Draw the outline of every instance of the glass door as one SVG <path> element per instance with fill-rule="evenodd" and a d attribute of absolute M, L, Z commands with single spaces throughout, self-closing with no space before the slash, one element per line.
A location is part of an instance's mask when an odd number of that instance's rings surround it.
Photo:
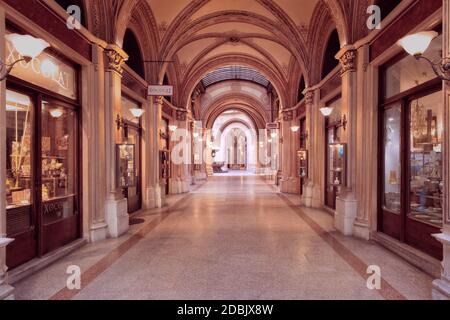
<path fill-rule="evenodd" d="M 409 156 L 408 160 L 409 178 L 407 182 L 408 197 L 406 206 L 405 241 L 410 244 L 436 257 L 442 257 L 442 245 L 430 235 L 439 233 L 443 223 L 443 172 L 442 168 L 443 150 L 442 139 L 444 119 L 443 115 L 442 92 L 438 91 L 409 101 L 409 131 L 407 136 L 409 147 Z"/>
<path fill-rule="evenodd" d="M 11 90 L 6 90 L 6 151 L 6 171 L 6 220 L 6 228 L 7 236 L 16 239 L 7 247 L 6 264 L 10 269 L 28 261 L 37 256 L 37 231 L 35 191 L 35 151 L 33 147 L 35 145 L 34 106 L 32 96 Z"/>
<path fill-rule="evenodd" d="M 41 156 L 40 167 L 40 178 L 38 182 L 41 201 L 40 216 L 42 228 L 42 234 L 40 238 L 42 254 L 48 253 L 77 239 L 80 233 L 80 220 L 78 202 L 78 142 L 78 126 L 77 113 L 73 108 L 58 101 L 44 98 L 41 102 L 40 123 L 40 152 Z"/>
<path fill-rule="evenodd" d="M 385 160 L 379 163 L 382 167 L 381 183 L 382 187 L 381 194 L 381 206 L 380 227 L 383 232 L 399 240 L 403 240 L 404 236 L 402 230 L 403 220 L 402 213 L 403 205 L 401 189 L 403 175 L 402 156 L 403 142 L 402 138 L 403 116 L 401 104 L 397 103 L 389 106 L 384 110 L 382 140 L 382 159 Z"/>

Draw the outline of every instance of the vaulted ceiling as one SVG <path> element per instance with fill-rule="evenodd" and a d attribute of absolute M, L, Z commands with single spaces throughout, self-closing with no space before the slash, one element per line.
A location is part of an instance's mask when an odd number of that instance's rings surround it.
<path fill-rule="evenodd" d="M 178 106 L 185 107 L 190 104 L 190 97 L 196 86 L 206 75 L 217 69 L 229 66 L 238 66 L 250 68 L 263 75 L 271 84 L 280 98 L 281 107 L 297 103 L 298 83 L 301 75 L 304 75 L 307 86 L 315 84 L 320 70 L 320 57 L 331 32 L 337 29 L 342 46 L 354 40 L 352 34 L 348 32 L 350 26 L 364 26 L 366 6 L 376 0 L 114 0 L 115 6 L 108 5 L 104 1 L 104 8 L 97 11 L 117 11 L 110 13 L 117 17 L 113 37 L 120 46 L 127 27 L 132 27 L 138 38 L 143 34 L 147 44 L 144 49 L 153 53 L 144 52 L 143 56 L 148 60 L 173 61 L 157 67 L 158 81 L 162 81 L 165 74 L 169 75 L 171 84 L 175 85 L 180 95 L 174 98 Z"/>

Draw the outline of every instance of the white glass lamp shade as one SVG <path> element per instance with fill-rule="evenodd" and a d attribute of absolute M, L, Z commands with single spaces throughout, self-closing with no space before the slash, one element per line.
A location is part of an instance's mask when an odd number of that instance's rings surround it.
<path fill-rule="evenodd" d="M 300 127 L 298 126 L 292 126 L 291 129 L 291 131 L 295 133 L 299 131 Z"/>
<path fill-rule="evenodd" d="M 276 132 L 272 132 L 271 135 L 272 139 L 273 138 L 277 137 L 278 134 Z"/>
<path fill-rule="evenodd" d="M 170 131 L 172 132 L 176 131 L 178 127 L 176 126 L 178 125 L 170 125 L 169 128 Z"/>
<path fill-rule="evenodd" d="M 423 55 L 430 45 L 431 41 L 438 36 L 438 33 L 434 31 L 425 31 L 406 36 L 398 41 L 398 44 L 409 54 L 413 56 Z"/>
<path fill-rule="evenodd" d="M 145 110 L 140 108 L 131 108 L 130 111 L 135 118 L 140 118 L 145 112 Z"/>
<path fill-rule="evenodd" d="M 324 108 L 320 108 L 320 110 L 323 115 L 323 116 L 327 117 L 331 115 L 332 114 L 334 109 L 331 107 L 322 107 Z"/>
<path fill-rule="evenodd" d="M 11 42 L 15 49 L 22 57 L 27 58 L 33 59 L 39 56 L 46 48 L 50 47 L 49 43 L 41 39 L 33 37 L 29 35 L 22 35 L 13 33 L 15 34 L 9 34 L 5 36 L 8 41 Z"/>
<path fill-rule="evenodd" d="M 60 118 L 63 114 L 64 113 L 62 109 L 58 108 L 54 108 L 49 111 L 51 116 L 54 118 Z"/>

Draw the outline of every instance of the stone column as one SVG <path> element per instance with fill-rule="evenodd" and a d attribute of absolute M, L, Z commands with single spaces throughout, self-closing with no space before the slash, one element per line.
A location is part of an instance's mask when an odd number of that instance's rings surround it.
<path fill-rule="evenodd" d="M 280 191 L 284 193 L 290 193 L 294 194 L 299 192 L 299 178 L 296 171 L 296 155 L 298 139 L 295 139 L 298 133 L 294 134 L 291 130 L 291 126 L 293 126 L 293 110 L 283 111 L 283 121 L 281 127 L 281 137 L 280 137 L 282 144 L 281 148 L 282 152 L 282 177 L 280 187 Z"/>
<path fill-rule="evenodd" d="M 311 161 L 312 151 L 312 142 L 315 137 L 312 134 L 314 131 L 312 118 L 315 99 L 315 94 L 313 90 L 309 90 L 304 92 L 305 97 L 306 117 L 306 122 L 305 124 L 308 135 L 306 142 L 306 148 L 308 151 L 308 161 L 307 176 L 305 179 L 304 189 L 305 188 L 302 198 L 302 204 L 307 207 L 312 207 L 312 198 L 313 192 L 314 182 L 312 178 L 313 172 L 313 162 Z"/>
<path fill-rule="evenodd" d="M 14 240 L 6 238 L 6 192 L 5 188 L 6 174 L 6 166 L 7 156 L 5 151 L 6 149 L 6 110 L 4 106 L 6 105 L 6 82 L 2 81 L 0 84 L 0 150 L 3 150 L 0 153 L 0 194 L 2 195 L 0 198 L 0 300 L 13 298 L 13 288 L 5 283 L 6 271 L 7 271 L 6 260 L 6 246 Z M 5 61 L 5 14 L 4 9 L 0 6 L 0 57 L 1 61 Z"/>
<path fill-rule="evenodd" d="M 377 161 L 378 145 L 376 137 L 377 128 L 375 119 L 379 116 L 374 108 L 368 108 L 371 104 L 369 100 L 369 83 L 370 81 L 367 68 L 369 61 L 369 45 L 365 45 L 357 49 L 357 62 L 356 73 L 357 79 L 356 126 L 356 142 L 355 163 L 356 171 L 355 190 L 358 207 L 357 213 L 353 228 L 353 235 L 362 239 L 369 240 L 370 236 L 369 211 L 371 213 L 373 196 L 373 181 L 377 181 L 377 165 L 373 163 Z"/>
<path fill-rule="evenodd" d="M 309 187 L 311 194 L 311 202 L 310 206 L 313 208 L 323 208 L 323 199 L 325 175 L 325 137 L 325 119 L 320 110 L 319 102 L 320 92 L 320 88 L 310 92 L 310 99 L 311 97 L 309 112 L 310 116 L 308 145 L 309 149 Z"/>
<path fill-rule="evenodd" d="M 187 119 L 187 115 L 185 111 L 178 110 L 176 113 L 176 119 L 174 123 L 177 127 L 176 132 L 171 132 L 171 151 L 172 173 L 170 180 L 170 193 L 173 194 L 189 193 L 189 187 L 191 182 L 189 173 L 190 151 L 190 142 L 189 125 Z"/>
<path fill-rule="evenodd" d="M 120 189 L 116 163 L 116 156 L 117 148 L 116 144 L 121 142 L 122 132 L 122 128 L 118 128 L 117 120 L 121 115 L 121 79 L 123 71 L 122 67 L 128 56 L 122 49 L 115 45 L 109 45 L 105 51 L 107 59 L 107 67 L 105 75 L 105 139 L 106 159 L 105 163 L 106 171 L 106 180 L 107 192 L 105 206 L 106 211 L 105 215 L 108 226 L 109 237 L 117 238 L 129 229 L 129 219 L 127 209 L 127 200 L 123 195 Z"/>
<path fill-rule="evenodd" d="M 444 197 L 444 223 L 442 233 L 435 235 L 435 236 L 443 245 L 443 251 L 444 257 L 442 263 L 442 273 L 441 278 L 434 281 L 432 291 L 433 299 L 450 299 L 450 82 L 444 82 L 444 125 L 443 140 L 444 150 L 442 165 L 443 163 L 443 169 L 444 185 L 445 185 L 443 197 Z M 444 40 L 443 45 L 443 53 L 445 58 L 450 59 L 450 0 L 443 0 L 443 36 Z"/>
<path fill-rule="evenodd" d="M 82 138 L 84 147 L 87 152 L 83 152 L 83 157 L 88 157 L 84 159 L 83 172 L 87 179 L 83 179 L 84 187 L 85 190 L 90 190 L 86 195 L 88 198 L 89 217 L 88 222 L 88 229 L 90 241 L 94 242 L 104 240 L 107 236 L 107 224 L 105 220 L 106 173 L 103 166 L 105 162 L 105 150 L 97 146 L 105 145 L 105 74 L 104 51 L 99 45 L 92 45 L 93 64 L 88 67 L 88 71 L 87 96 L 89 100 L 88 108 L 83 108 L 83 133 Z"/>
<path fill-rule="evenodd" d="M 161 197 L 161 188 L 159 184 L 159 176 L 158 172 L 159 168 L 159 143 L 159 134 L 158 105 L 152 96 L 143 107 L 145 112 L 142 118 L 142 157 L 143 181 L 142 185 L 143 189 L 143 207 L 146 209 L 150 209 L 162 206 Z"/>
<path fill-rule="evenodd" d="M 357 201 L 355 192 L 356 172 L 356 113 L 356 91 L 357 87 L 356 66 L 356 58 L 357 54 L 356 50 L 351 47 L 343 47 L 336 57 L 340 60 L 341 67 L 342 89 L 342 107 L 341 116 L 346 117 L 347 121 L 346 128 L 341 128 L 341 142 L 347 144 L 347 160 L 346 185 L 342 188 L 336 200 L 335 227 L 345 235 L 353 235 L 353 225 L 356 217 L 357 209 Z"/>
<path fill-rule="evenodd" d="M 153 105 L 156 105 L 155 111 L 157 116 L 153 120 L 153 124 L 156 129 L 156 132 L 152 133 L 156 135 L 155 145 L 155 149 L 150 150 L 153 155 L 153 159 L 156 164 L 153 168 L 154 179 L 155 183 L 155 193 L 156 207 L 160 208 L 166 205 L 166 181 L 161 179 L 161 161 L 159 153 L 160 147 L 160 125 L 162 120 L 163 96 L 153 97 Z"/>

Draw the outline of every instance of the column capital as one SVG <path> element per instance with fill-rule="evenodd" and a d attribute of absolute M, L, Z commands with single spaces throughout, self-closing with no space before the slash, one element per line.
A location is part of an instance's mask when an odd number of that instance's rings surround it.
<path fill-rule="evenodd" d="M 355 72 L 356 70 L 356 65 L 357 51 L 355 48 L 351 47 L 344 47 L 336 56 L 336 57 L 339 61 L 342 69 L 341 70 L 340 74 L 341 76 L 347 73 L 348 72 Z"/>
<path fill-rule="evenodd" d="M 283 110 L 281 111 L 283 116 L 283 121 L 292 121 L 294 117 L 294 111 L 292 110 Z"/>
<path fill-rule="evenodd" d="M 187 119 L 187 110 L 177 110 L 176 113 L 176 120 L 179 121 L 186 121 Z"/>
<path fill-rule="evenodd" d="M 123 67 L 124 63 L 128 60 L 129 55 L 119 47 L 116 45 L 108 45 L 105 50 L 106 55 L 108 59 L 107 62 L 107 71 L 112 71 L 116 72 L 121 75 L 123 74 Z"/>
<path fill-rule="evenodd" d="M 314 90 L 310 90 L 306 89 L 304 92 L 305 100 L 306 105 L 310 105 L 314 104 L 315 92 Z"/>

